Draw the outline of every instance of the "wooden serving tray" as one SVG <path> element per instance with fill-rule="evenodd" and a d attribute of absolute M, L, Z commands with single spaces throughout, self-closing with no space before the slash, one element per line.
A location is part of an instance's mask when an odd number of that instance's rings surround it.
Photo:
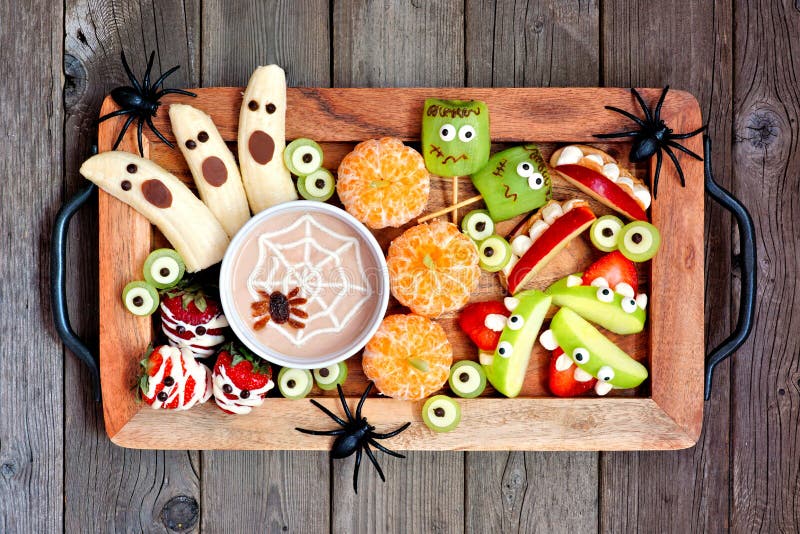
<path fill-rule="evenodd" d="M 410 450 L 625 450 L 686 448 L 696 443 L 702 424 L 704 352 L 704 199 L 702 163 L 679 154 L 686 177 L 686 189 L 681 189 L 676 172 L 666 158 L 650 218 L 662 233 L 662 246 L 655 258 L 640 269 L 643 290 L 649 293 L 647 328 L 640 335 L 609 337 L 648 367 L 651 376 L 638 391 L 613 392 L 611 397 L 563 399 L 549 396 L 545 386 L 549 353 L 536 344 L 521 397 L 507 400 L 489 388 L 479 399 L 460 399 L 463 420 L 457 430 L 442 435 L 429 431 L 421 421 L 421 403 L 378 397 L 366 401 L 364 415 L 382 432 L 412 420 L 412 427 L 387 443 L 392 448 Z M 157 411 L 137 401 L 134 386 L 142 354 L 155 335 L 153 321 L 128 314 L 119 300 L 123 286 L 140 277 L 144 260 L 155 245 L 164 245 L 163 238 L 139 213 L 101 191 L 99 201 L 100 364 L 106 431 L 113 442 L 123 447 L 165 449 L 329 449 L 331 438 L 301 434 L 294 427 L 326 429 L 333 423 L 306 400 L 295 401 L 270 396 L 263 406 L 244 416 L 226 415 L 211 402 L 184 412 Z M 607 104 L 637 112 L 634 99 L 626 89 L 572 88 L 479 89 L 475 88 L 349 89 L 289 88 L 286 138 L 310 137 L 324 146 L 326 168 L 333 170 L 356 143 L 371 138 L 394 135 L 417 147 L 424 98 L 478 99 L 488 103 L 494 152 L 510 144 L 537 142 L 547 160 L 559 143 L 590 143 L 608 150 L 625 164 L 630 143 L 596 143 L 592 134 L 628 130 L 632 126 L 625 118 L 604 109 Z M 234 152 L 242 88 L 198 88 L 198 98 L 166 97 L 154 123 L 173 141 L 167 110 L 170 102 L 186 102 L 209 113 Z M 586 267 L 598 255 L 585 236 L 572 242 L 536 279 L 539 287 Z M 676 132 L 695 130 L 702 124 L 697 100 L 688 92 L 670 91 L 661 115 Z M 191 177 L 180 152 L 145 139 L 145 155 L 191 185 Z M 459 330 L 453 313 L 440 319 L 454 348 L 454 359 L 477 359 L 477 350 Z M 428 210 L 432 211 L 450 204 L 452 181 L 433 176 Z M 357 355 L 347 361 L 351 372 L 344 388 L 352 403 L 367 385 Z M 495 275 L 484 273 L 473 301 L 500 297 L 503 292 Z M 110 150 L 124 118 L 102 122 L 99 133 L 99 151 Z M 310 395 L 335 412 L 340 410 L 335 394 L 314 388 Z M 554 198 L 563 199 L 579 194 L 557 176 L 553 176 Z M 383 249 L 411 223 L 402 228 L 374 232 Z M 135 128 L 131 128 L 119 149 L 136 151 Z M 469 179 L 460 179 L 460 199 L 476 194 Z M 508 234 L 524 217 L 499 224 L 498 233 Z M 702 150 L 700 137 L 686 140 L 686 146 L 699 154 Z M 661 89 L 642 90 L 647 102 L 655 103 Z M 611 211 L 593 200 L 592 207 L 598 216 Z M 117 109 L 107 96 L 100 114 Z M 406 311 L 393 300 L 388 313 Z M 640 176 L 653 169 L 633 167 Z"/>

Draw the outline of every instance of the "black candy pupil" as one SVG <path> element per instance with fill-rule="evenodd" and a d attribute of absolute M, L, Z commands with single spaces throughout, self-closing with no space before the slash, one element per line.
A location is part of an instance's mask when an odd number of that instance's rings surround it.
<path fill-rule="evenodd" d="M 250 391 L 245 389 L 246 390 L 242 390 L 240 394 L 240 398 L 247 399 L 245 398 L 249 398 L 250 394 Z"/>
<path fill-rule="evenodd" d="M 136 165 L 131 163 L 132 164 L 127 165 L 126 169 L 128 173 L 129 173 L 133 174 L 137 172 L 137 167 Z"/>
<path fill-rule="evenodd" d="M 442 135 L 445 136 L 449 135 L 449 129 L 447 128 L 443 128 L 442 131 Z"/>
<path fill-rule="evenodd" d="M 251 110 L 255 111 L 258 107 L 258 103 L 254 100 L 251 100 L 248 104 L 248 108 Z"/>
<path fill-rule="evenodd" d="M 296 384 L 295 380 L 291 379 L 288 381 L 287 382 L 287 387 L 289 388 L 293 388 L 297 385 Z"/>
<path fill-rule="evenodd" d="M 124 191 L 128 191 L 130 190 L 132 186 L 131 182 L 127 180 L 123 180 L 121 183 L 121 187 Z"/>
<path fill-rule="evenodd" d="M 198 133 L 198 139 L 199 141 L 204 143 L 205 142 L 209 139 L 209 135 L 204 131 L 202 131 Z"/>
<path fill-rule="evenodd" d="M 613 236 L 613 231 L 609 228 L 603 228 L 601 233 L 602 233 L 603 236 L 609 238 Z"/>
<path fill-rule="evenodd" d="M 165 386 L 170 387 L 174 384 L 174 378 L 170 376 L 167 376 L 164 380 L 163 382 Z"/>
<path fill-rule="evenodd" d="M 159 274 L 164 277 L 168 276 L 170 273 L 170 269 L 166 267 L 164 267 L 160 269 Z"/>
<path fill-rule="evenodd" d="M 465 383 L 469 381 L 469 376 L 466 372 L 459 374 L 459 379 L 461 382 L 465 382 Z"/>
<path fill-rule="evenodd" d="M 185 331 L 186 330 L 184 326 L 180 325 L 176 327 L 176 330 L 178 334 L 183 334 Z"/>
<path fill-rule="evenodd" d="M 312 161 L 312 157 L 314 157 L 309 153 L 307 153 L 302 156 L 302 161 L 305 163 L 309 163 Z"/>
<path fill-rule="evenodd" d="M 135 296 L 132 300 L 133 305 L 138 307 L 143 305 L 144 302 L 142 297 L 140 296 Z"/>
<path fill-rule="evenodd" d="M 162 402 L 166 401 L 168 397 L 167 393 L 162 391 L 163 392 L 159 392 L 157 396 L 157 399 Z"/>
<path fill-rule="evenodd" d="M 228 384 L 224 384 L 222 388 L 224 393 L 231 393 L 232 391 L 232 386 Z"/>
<path fill-rule="evenodd" d="M 636 244 L 638 244 L 642 242 L 643 238 L 643 236 L 639 233 L 635 233 L 631 236 L 631 240 Z"/>
<path fill-rule="evenodd" d="M 487 247 L 484 251 L 484 253 L 486 257 L 490 257 L 493 256 L 494 252 L 493 248 L 489 247 Z"/>
<path fill-rule="evenodd" d="M 206 332 L 207 331 L 205 327 L 201 326 L 198 326 L 196 329 L 196 334 L 200 336 L 204 335 Z"/>
<path fill-rule="evenodd" d="M 438 417 L 442 417 L 445 415 L 445 411 L 443 408 L 439 407 L 438 407 L 434 409 L 434 415 Z"/>
<path fill-rule="evenodd" d="M 482 232 L 484 231 L 486 227 L 486 223 L 482 221 L 477 223 L 476 224 L 475 228 L 478 232 Z"/>
<path fill-rule="evenodd" d="M 472 136 L 472 132 L 468 131 L 466 132 L 464 133 L 466 134 L 464 134 L 466 138 L 471 138 Z"/>
<path fill-rule="evenodd" d="M 330 372 L 328 368 L 324 368 L 319 370 L 319 375 L 323 377 L 328 377 L 330 374 Z"/>
<path fill-rule="evenodd" d="M 275 112 L 276 110 L 276 106 L 272 103 L 268 103 L 265 107 L 267 113 L 271 114 Z"/>
<path fill-rule="evenodd" d="M 317 179 L 315 182 L 315 186 L 319 189 L 321 189 L 324 187 L 325 183 L 323 179 Z"/>

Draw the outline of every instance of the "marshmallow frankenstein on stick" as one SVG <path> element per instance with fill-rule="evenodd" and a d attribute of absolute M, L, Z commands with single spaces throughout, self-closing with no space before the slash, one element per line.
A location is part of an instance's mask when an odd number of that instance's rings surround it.
<path fill-rule="evenodd" d="M 454 207 L 460 207 L 483 199 L 492 219 L 497 222 L 509 219 L 521 214 L 535 210 L 544 205 L 551 198 L 551 179 L 545 162 L 537 146 L 532 143 L 521 146 L 513 147 L 497 153 L 490 158 L 487 164 L 471 176 L 472 183 L 481 194 L 457 203 Z M 450 207 L 428 215 L 419 222 L 439 216 L 452 210 L 454 206 Z"/>
<path fill-rule="evenodd" d="M 422 124 L 422 146 L 426 167 L 433 174 L 444 177 L 453 177 L 453 205 L 458 205 L 458 177 L 475 173 L 485 165 L 489 158 L 491 145 L 489 123 L 489 113 L 486 104 L 480 101 L 471 101 L 427 99 L 424 106 Z M 454 223 L 457 218 L 457 207 L 452 207 Z"/>
<path fill-rule="evenodd" d="M 127 152 L 111 151 L 92 156 L 79 168 L 82 175 L 108 193 L 137 210 L 161 231 L 180 255 L 189 272 L 195 272 L 220 262 L 229 243 L 225 231 L 206 205 L 189 190 L 180 180 L 151 161 Z"/>
<path fill-rule="evenodd" d="M 171 104 L 169 112 L 173 133 L 192 173 L 200 197 L 219 221 L 228 235 L 232 237 L 250 217 L 247 199 L 236 162 L 210 117 L 203 112 L 189 105 Z"/>
<path fill-rule="evenodd" d="M 285 144 L 286 85 L 284 71 L 276 65 L 257 67 L 252 75 L 244 94 L 240 112 L 238 140 L 239 161 L 244 185 L 251 210 L 255 214 L 271 206 L 298 198 L 290 173 L 284 164 L 283 153 Z"/>

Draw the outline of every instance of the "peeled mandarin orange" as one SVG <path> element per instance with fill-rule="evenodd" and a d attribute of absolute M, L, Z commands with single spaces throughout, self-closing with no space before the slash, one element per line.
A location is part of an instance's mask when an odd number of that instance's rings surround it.
<path fill-rule="evenodd" d="M 447 312 L 457 310 L 466 304 L 477 285 L 481 273 L 477 248 L 471 239 L 459 231 L 456 225 L 436 219 L 430 223 L 417 225 L 409 229 L 391 243 L 387 257 L 387 262 L 391 284 L 391 292 L 400 303 L 410 308 L 413 313 L 428 317 L 437 317 Z"/>
<path fill-rule="evenodd" d="M 363 369 L 367 377 L 374 382 L 379 391 L 383 394 L 400 400 L 418 400 L 423 399 L 443 387 L 449 376 L 449 372 L 452 361 L 452 348 L 442 327 L 429 319 L 418 315 L 400 315 L 386 316 L 373 338 L 365 346 L 362 361 Z"/>
<path fill-rule="evenodd" d="M 338 169 L 337 186 L 338 195 L 346 210 L 357 219 L 373 229 L 401 226 L 421 213 L 427 204 L 430 187 L 430 177 L 421 155 L 410 147 L 404 145 L 401 140 L 394 138 L 371 139 L 360 143 L 348 154 L 344 157 Z"/>

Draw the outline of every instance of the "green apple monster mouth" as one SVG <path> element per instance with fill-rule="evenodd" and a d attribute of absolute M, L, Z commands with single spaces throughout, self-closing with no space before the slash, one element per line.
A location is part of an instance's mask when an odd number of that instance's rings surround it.
<path fill-rule="evenodd" d="M 441 160 L 442 164 L 446 164 L 449 162 L 456 163 L 461 160 L 468 160 L 469 158 L 467 154 L 462 153 L 462 154 L 457 156 L 447 155 L 446 157 L 441 148 L 434 144 L 431 144 L 431 148 L 429 153 L 435 155 Z"/>

